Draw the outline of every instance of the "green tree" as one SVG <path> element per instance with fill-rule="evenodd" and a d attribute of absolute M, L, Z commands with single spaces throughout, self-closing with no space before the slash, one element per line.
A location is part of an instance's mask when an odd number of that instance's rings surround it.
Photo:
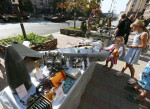
<path fill-rule="evenodd" d="M 19 0 L 19 6 L 21 13 L 24 12 L 33 12 L 33 5 L 31 1 L 29 0 Z"/>
<path fill-rule="evenodd" d="M 50 6 L 53 7 L 53 13 L 57 13 L 58 9 L 58 5 L 61 1 L 62 3 L 62 0 L 53 0 L 53 2 L 50 2 Z M 65 0 L 63 0 L 63 1 L 64 1 Z"/>
<path fill-rule="evenodd" d="M 74 12 L 74 29 L 76 26 L 76 22 L 75 24 L 76 20 L 76 11 L 77 9 L 83 11 L 85 13 L 87 13 L 86 17 L 87 15 L 88 17 L 91 12 L 93 8 L 94 9 L 100 8 L 100 6 L 101 0 L 89 0 L 91 1 L 87 0 L 75 0 L 72 2 L 69 0 L 67 0 L 67 2 L 60 3 L 58 6 L 59 8 L 64 9 L 65 8 L 67 10 L 72 10 L 73 8 Z"/>
<path fill-rule="evenodd" d="M 10 11 L 11 5 L 11 4 L 10 0 L 0 0 L 0 14 L 12 12 Z"/>

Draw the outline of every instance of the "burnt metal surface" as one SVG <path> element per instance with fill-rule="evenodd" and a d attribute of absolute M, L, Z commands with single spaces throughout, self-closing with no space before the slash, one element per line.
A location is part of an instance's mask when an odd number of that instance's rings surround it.
<path fill-rule="evenodd" d="M 30 75 L 29 75 L 26 67 L 21 57 L 20 56 L 12 46 L 8 46 L 10 47 L 7 47 L 5 57 L 5 65 L 6 71 L 7 81 L 9 85 L 12 92 L 12 93 L 16 93 L 16 90 L 15 89 L 21 85 L 24 84 L 26 89 L 29 90 L 32 84 L 31 82 Z"/>

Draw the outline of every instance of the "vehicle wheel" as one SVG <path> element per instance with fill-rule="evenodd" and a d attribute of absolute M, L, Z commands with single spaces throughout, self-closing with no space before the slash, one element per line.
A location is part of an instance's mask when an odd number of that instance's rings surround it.
<path fill-rule="evenodd" d="M 67 35 L 69 36 L 70 34 L 68 29 Z"/>
<path fill-rule="evenodd" d="M 0 19 L 0 23 L 4 23 L 6 22 L 2 19 Z"/>

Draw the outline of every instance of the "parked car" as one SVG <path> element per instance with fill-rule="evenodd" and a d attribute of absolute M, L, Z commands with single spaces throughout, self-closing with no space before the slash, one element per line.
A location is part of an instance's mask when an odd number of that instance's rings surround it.
<path fill-rule="evenodd" d="M 0 16 L 0 23 L 4 23 L 4 20 L 1 14 Z"/>
<path fill-rule="evenodd" d="M 73 20 L 74 18 L 74 16 L 70 15 L 65 15 L 66 19 L 69 20 Z"/>
<path fill-rule="evenodd" d="M 4 14 L 0 16 L 0 19 L 4 21 L 5 22 L 19 22 L 19 20 L 16 14 Z M 30 17 L 30 16 L 23 14 L 21 16 L 23 20 L 24 21 L 28 21 Z"/>
<path fill-rule="evenodd" d="M 63 15 L 57 14 L 52 16 L 46 17 L 43 19 L 54 22 L 64 22 L 68 19 L 64 16 L 66 15 L 61 14 Z"/>
<path fill-rule="evenodd" d="M 85 17 L 78 17 L 78 20 L 81 21 L 87 20 L 87 18 Z"/>

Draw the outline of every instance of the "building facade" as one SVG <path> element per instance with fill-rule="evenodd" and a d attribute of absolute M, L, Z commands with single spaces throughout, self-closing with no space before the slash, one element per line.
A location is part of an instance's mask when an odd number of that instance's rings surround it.
<path fill-rule="evenodd" d="M 126 11 L 125 11 L 128 16 L 132 15 L 130 14 L 135 14 L 135 15 L 137 18 L 142 15 L 143 15 L 143 12 L 144 14 L 146 4 L 150 1 L 148 0 L 129 0 L 129 1 L 126 6 Z"/>
<path fill-rule="evenodd" d="M 143 15 L 145 19 L 150 19 L 150 1 L 146 4 L 146 8 L 145 11 Z"/>
<path fill-rule="evenodd" d="M 36 6 L 38 8 L 49 7 L 49 3 L 54 0 L 31 0 L 32 4 Z"/>
<path fill-rule="evenodd" d="M 43 14 L 49 14 L 52 10 L 53 8 L 50 4 L 55 0 L 31 0 L 32 3 L 34 8 L 34 13 L 38 13 L 38 14 L 42 13 Z"/>

